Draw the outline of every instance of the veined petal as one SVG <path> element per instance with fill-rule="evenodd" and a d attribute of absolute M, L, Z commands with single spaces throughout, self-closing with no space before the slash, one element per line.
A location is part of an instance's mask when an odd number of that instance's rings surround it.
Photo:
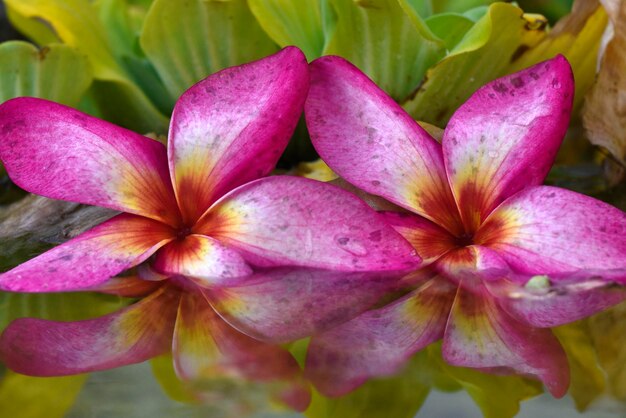
<path fill-rule="evenodd" d="M 340 176 L 369 193 L 383 197 L 396 204 L 438 223 L 454 233 L 461 232 L 459 217 L 444 169 L 441 146 L 420 127 L 407 113 L 359 70 L 341 57 L 327 56 L 314 61 L 311 65 L 311 88 L 305 107 L 306 120 L 314 146 L 324 161 Z"/>
<path fill-rule="evenodd" d="M 205 292 L 212 305 L 225 320 L 240 331 L 257 339 L 275 343 L 294 341 L 301 338 L 325 331 L 353 318 L 370 307 L 395 285 L 401 274 L 386 273 L 347 272 L 291 267 L 262 271 L 244 279 L 239 285 L 211 289 Z"/>
<path fill-rule="evenodd" d="M 306 362 L 305 374 L 322 394 L 329 396 L 342 396 L 365 382 L 368 378 L 393 374 L 416 352 L 442 337 L 447 318 L 457 288 L 442 277 L 436 277 L 402 298 L 380 309 L 369 311 L 350 321 L 312 339 L 310 344 Z"/>
<path fill-rule="evenodd" d="M 385 220 L 411 244 L 423 260 L 422 268 L 426 265 L 430 264 L 449 251 L 457 247 L 454 237 L 446 230 L 438 225 L 422 217 L 410 213 L 392 212 L 380 212 Z"/>
<path fill-rule="evenodd" d="M 560 273 L 572 273 L 589 270 L 596 275 L 605 275 L 610 280 L 616 271 L 618 278 L 626 279 L 626 230 L 626 214 L 618 209 L 600 201 L 568 190 L 546 186 L 540 186 L 527 189 L 517 194 L 506 201 L 492 214 L 478 232 L 477 240 L 496 251 L 513 267 L 521 273 L 554 275 L 557 281 Z"/>
<path fill-rule="evenodd" d="M 13 181 L 27 191 L 47 197 L 105 207 L 141 215 L 169 223 L 176 222 L 179 216 L 168 172 L 166 149 L 162 144 L 143 136 L 59 104 L 36 98 L 17 98 L 6 102 L 0 106 L 0 157 Z"/>
<path fill-rule="evenodd" d="M 562 55 L 519 72 L 496 80 L 480 89 L 454 113 L 446 129 L 442 141 L 445 164 L 452 189 L 466 225 L 474 231 L 496 206 L 510 196 L 524 188 L 541 184 L 549 171 L 568 126 L 574 93 L 574 82 L 571 67 Z"/>
<path fill-rule="evenodd" d="M 498 299 L 498 304 L 512 316 L 522 322 L 535 327 L 550 328 L 570 323 L 597 313 L 626 300 L 626 288 L 594 276 L 590 273 L 579 272 L 577 274 L 559 278 L 557 283 L 552 283 L 548 276 L 535 276 L 524 281 L 518 278 L 514 281 L 491 282 L 487 284 L 489 292 Z"/>
<path fill-rule="evenodd" d="M 302 381 L 299 366 L 291 354 L 281 347 L 267 344 L 251 338 L 237 331 L 222 320 L 199 292 L 186 292 L 181 298 L 177 317 L 173 343 L 174 366 L 177 374 L 183 380 L 197 380 L 223 377 L 242 378 L 263 382 L 272 382 L 281 384 L 281 392 L 295 409 L 304 410 L 310 401 L 310 393 Z"/>
<path fill-rule="evenodd" d="M 86 289 L 104 282 L 121 272 L 143 262 L 162 246 L 173 239 L 172 231 L 168 226 L 150 219 L 128 214 L 120 214 L 67 242 L 52 249 L 0 275 L 0 289 L 7 291 L 32 292 L 51 292 Z"/>
<path fill-rule="evenodd" d="M 227 195 L 210 210 L 197 228 L 198 232 L 214 237 L 240 252 L 246 260 L 260 266 L 297 266 L 348 271 L 382 271 L 406 269 L 417 266 L 421 260 L 407 241 L 384 222 L 380 215 L 355 196 L 333 185 L 303 178 L 286 176 L 275 176 L 258 180 L 240 187 Z"/>
<path fill-rule="evenodd" d="M 296 47 L 288 47 L 273 55 L 255 62 L 223 70 L 199 82 L 184 93 L 178 101 L 172 115 L 169 138 L 170 168 L 178 200 L 187 223 L 194 223 L 215 200 L 233 188 L 269 174 L 283 152 L 300 116 L 308 89 L 309 79 L 306 57 Z"/>
<path fill-rule="evenodd" d="M 171 342 L 176 310 L 176 300 L 179 294 L 175 289 L 164 286 L 146 299 L 119 311 L 96 319 L 74 322 L 60 322 L 29 318 L 17 319 L 8 326 L 0 338 L 0 357 L 7 366 L 18 373 L 35 376 L 55 376 L 68 375 L 113 368 L 144 361 L 168 350 Z"/>
<path fill-rule="evenodd" d="M 251 274 L 252 270 L 237 252 L 225 247 L 216 240 L 206 236 L 194 234 L 168 244 L 157 253 L 153 266 L 159 272 L 170 275 L 181 275 L 193 278 L 200 284 L 208 286 L 218 284 L 226 280 Z"/>
<path fill-rule="evenodd" d="M 516 320 L 500 308 L 486 289 L 475 286 L 471 292 L 460 286 L 446 327 L 443 346 L 443 357 L 449 363 L 456 366 L 477 368 L 498 373 L 510 371 L 537 377 L 545 384 L 554 397 L 561 397 L 566 393 L 569 383 L 569 368 L 564 350 L 550 330 L 531 327 Z"/>

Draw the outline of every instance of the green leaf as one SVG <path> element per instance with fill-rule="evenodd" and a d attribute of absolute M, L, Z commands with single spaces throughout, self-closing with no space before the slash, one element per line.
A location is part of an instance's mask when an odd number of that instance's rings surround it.
<path fill-rule="evenodd" d="M 446 49 L 451 50 L 459 43 L 469 29 L 474 25 L 474 21 L 464 15 L 453 13 L 444 13 L 429 17 L 425 22 L 431 31 L 444 42 Z"/>
<path fill-rule="evenodd" d="M 441 127 L 445 125 L 452 114 L 477 89 L 488 82 L 504 74 L 509 69 L 511 60 L 515 58 L 517 51 L 531 48 L 545 37 L 545 21 L 537 17 L 525 16 L 519 7 L 504 3 L 495 3 L 489 9 L 488 13 L 467 32 L 461 42 L 442 60 L 433 67 L 429 69 L 423 82 L 410 99 L 403 103 L 406 110 L 416 119 Z"/>
<path fill-rule="evenodd" d="M 278 47 L 261 28 L 248 7 L 246 0 L 191 0 L 183 2 L 174 2 L 170 0 L 156 0 L 149 10 L 139 42 L 147 56 L 153 64 L 172 97 L 177 97 L 194 83 L 224 68 L 259 59 L 276 51 Z"/>
<path fill-rule="evenodd" d="M 259 22 L 261 26 L 274 41 L 282 47 L 290 45 L 295 45 L 302 49 L 309 61 L 319 57 L 322 53 L 325 43 L 323 17 L 322 0 L 300 0 L 296 3 L 292 0 L 249 0 L 250 9 Z"/>
<path fill-rule="evenodd" d="M 143 52 L 139 47 L 138 41 L 148 10 L 152 3 L 152 0 L 96 0 L 93 4 L 99 15 L 99 19 L 102 23 L 108 36 L 114 54 L 119 57 L 130 56 L 143 56 Z"/>
<path fill-rule="evenodd" d="M 372 379 L 354 391 L 342 397 L 332 399 L 324 397 L 315 391 L 312 402 L 305 415 L 310 418 L 327 418 L 331 417 L 352 418 L 411 418 L 415 416 L 424 402 L 430 391 L 430 386 L 421 382 L 419 375 L 425 366 L 421 355 L 417 354 L 409 363 L 403 371 L 389 378 Z"/>
<path fill-rule="evenodd" d="M 482 6 L 487 6 L 502 0 L 431 0 L 433 4 L 433 11 L 435 14 L 440 13 L 451 12 L 462 13 L 475 8 Z"/>
<path fill-rule="evenodd" d="M 49 43 L 52 32 L 62 42 L 75 48 L 86 55 L 93 69 L 95 81 L 94 86 L 99 85 L 96 93 L 113 91 L 117 94 L 98 99 L 103 115 L 112 121 L 140 132 L 164 132 L 167 128 L 167 120 L 155 107 L 144 94 L 131 80 L 116 60 L 103 27 L 94 8 L 88 0 L 6 0 L 5 3 L 10 11 L 9 15 L 17 28 L 40 44 Z M 48 32 L 42 29 L 48 27 Z"/>
<path fill-rule="evenodd" d="M 421 81 L 426 70 L 441 58 L 445 53 L 443 42 L 434 36 L 406 0 L 328 0 L 335 12 L 337 20 L 324 51 L 325 55 L 340 55 L 355 64 L 396 100 L 404 99 Z"/>
<path fill-rule="evenodd" d="M 193 393 L 188 386 L 183 383 L 176 375 L 173 365 L 173 359 L 171 354 L 166 354 L 154 358 L 150 360 L 151 367 L 155 377 L 165 393 L 171 398 L 179 402 L 190 403 L 197 403 L 198 399 Z"/>
<path fill-rule="evenodd" d="M 21 41 L 11 41 L 0 44 L 0 103 L 15 97 L 24 96 L 39 97 L 72 106 L 76 105 L 92 82 L 92 76 L 89 64 L 85 56 L 69 46 L 56 44 L 40 49 L 29 43 Z"/>
<path fill-rule="evenodd" d="M 87 378 L 87 375 L 81 375 L 61 377 L 37 378 L 22 375 L 7 371 L 0 382 L 0 409 L 3 417 L 20 418 L 35 418 L 39 417 L 54 418 L 63 418 L 70 409 Z"/>
<path fill-rule="evenodd" d="M 569 393 L 575 401 L 576 407 L 579 411 L 583 411 L 596 399 L 605 392 L 605 379 L 603 371 L 600 369 L 598 360 L 586 320 L 574 323 L 552 329 L 554 333 L 558 338 L 566 352 L 570 368 L 571 378 Z"/>

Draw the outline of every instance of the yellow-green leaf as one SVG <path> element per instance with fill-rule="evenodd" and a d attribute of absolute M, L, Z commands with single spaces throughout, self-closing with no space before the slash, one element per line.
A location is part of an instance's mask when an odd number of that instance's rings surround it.
<path fill-rule="evenodd" d="M 155 0 L 148 13 L 140 40 L 142 48 L 155 67 L 169 92 L 176 97 L 196 82 L 221 69 L 261 58 L 274 52 L 278 49 L 276 45 L 261 28 L 251 12 L 246 0 L 191 0 L 183 2 L 176 2 L 169 0 Z"/>
<path fill-rule="evenodd" d="M 324 51 L 325 55 L 340 55 L 355 64 L 396 100 L 404 100 L 422 79 L 426 70 L 444 56 L 446 50 L 443 42 L 433 35 L 412 7 L 404 0 L 329 0 L 337 18 Z"/>
<path fill-rule="evenodd" d="M 464 37 L 447 56 L 433 67 L 429 69 L 423 82 L 410 99 L 402 105 L 415 118 L 441 127 L 445 125 L 452 114 L 469 96 L 481 86 L 505 73 L 519 52 L 537 45 L 546 35 L 545 27 L 547 22 L 539 17 L 525 15 L 521 9 L 513 5 L 504 3 L 496 3 L 491 5 L 487 13 L 466 33 Z"/>
<path fill-rule="evenodd" d="M 0 381 L 0 410 L 3 417 L 20 418 L 37 418 L 41 417 L 52 418 L 62 418 L 69 411 L 86 380 L 87 375 L 81 375 L 60 377 L 38 378 L 26 376 L 7 371 Z"/>
<path fill-rule="evenodd" d="M 77 104 L 91 83 L 92 79 L 91 69 L 86 57 L 73 48 L 65 45 L 55 44 L 40 49 L 29 43 L 21 41 L 11 41 L 0 44 L 0 103 L 15 97 L 26 96 L 43 98 L 72 106 Z"/>

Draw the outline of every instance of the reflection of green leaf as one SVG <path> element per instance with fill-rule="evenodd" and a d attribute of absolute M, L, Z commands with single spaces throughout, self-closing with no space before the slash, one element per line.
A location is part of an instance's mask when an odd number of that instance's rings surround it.
<path fill-rule="evenodd" d="M 5 3 L 9 10 L 9 15 L 17 28 L 40 44 L 49 43 L 52 34 L 64 43 L 74 47 L 87 56 L 94 73 L 96 92 L 115 90 L 119 95 L 111 95 L 105 99 L 96 96 L 103 115 L 113 121 L 141 132 L 155 131 L 160 132 L 165 131 L 167 124 L 166 118 L 160 114 L 139 88 L 131 81 L 115 59 L 105 32 L 95 10 L 88 0 L 6 0 Z"/>
<path fill-rule="evenodd" d="M 275 42 L 282 47 L 289 45 L 295 45 L 301 48 L 309 60 L 319 57 L 323 50 L 325 42 L 321 0 L 300 0 L 296 3 L 292 0 L 249 0 L 249 6 L 262 27 Z"/>
<path fill-rule="evenodd" d="M 487 14 L 472 27 L 447 57 L 428 70 L 425 80 L 411 99 L 404 103 L 404 107 L 414 118 L 439 126 L 444 126 L 451 115 L 469 96 L 481 86 L 503 74 L 509 66 L 517 51 L 534 46 L 545 36 L 544 24 L 540 21 L 525 18 L 521 9 L 510 4 L 495 3 L 490 8 Z"/>
<path fill-rule="evenodd" d="M 396 100 L 404 99 L 421 81 L 426 70 L 443 56 L 445 52 L 444 43 L 434 36 L 413 9 L 407 4 L 407 0 L 329 0 L 336 14 L 337 21 L 329 38 L 324 54 L 340 55 L 355 64 Z"/>
<path fill-rule="evenodd" d="M 156 69 L 172 97 L 177 97 L 185 90 L 198 81 L 221 69 L 258 59 L 275 52 L 278 48 L 261 28 L 249 9 L 246 0 L 193 0 L 182 2 L 174 2 L 170 0 L 155 0 L 148 13 L 140 40 L 141 46 Z"/>
<path fill-rule="evenodd" d="M 40 50 L 30 43 L 19 41 L 11 41 L 0 44 L 0 103 L 15 97 L 24 96 L 39 97 L 69 105 L 76 105 L 91 83 L 92 77 L 89 65 L 85 57 L 72 48 L 65 45 L 51 45 Z"/>
<path fill-rule="evenodd" d="M 593 401 L 604 392 L 605 386 L 605 380 L 604 375 L 599 367 L 597 357 L 593 347 L 588 327 L 586 322 L 581 321 L 553 329 L 553 331 L 558 338 L 566 352 L 570 368 L 571 378 L 569 393 L 574 400 L 578 410 L 585 410 L 590 404 Z"/>
<path fill-rule="evenodd" d="M 38 417 L 55 418 L 63 418 L 71 407 L 86 380 L 87 375 L 45 378 L 36 378 L 13 373 L 8 371 L 0 382 L 0 409 L 3 417 L 20 418 L 34 418 Z"/>
<path fill-rule="evenodd" d="M 191 391 L 176 375 L 173 366 L 173 359 L 171 354 L 166 354 L 154 358 L 150 360 L 151 367 L 155 377 L 166 394 L 171 398 L 179 402 L 192 403 L 196 403 L 198 401 Z"/>
<path fill-rule="evenodd" d="M 373 379 L 349 394 L 339 398 L 332 399 L 326 398 L 315 392 L 312 403 L 305 415 L 310 418 L 332 418 L 336 417 L 347 418 L 413 418 L 429 394 L 430 387 L 422 382 L 419 376 L 422 370 L 426 365 L 423 360 L 423 355 L 420 353 L 414 357 L 403 371 L 392 377 L 386 378 Z"/>

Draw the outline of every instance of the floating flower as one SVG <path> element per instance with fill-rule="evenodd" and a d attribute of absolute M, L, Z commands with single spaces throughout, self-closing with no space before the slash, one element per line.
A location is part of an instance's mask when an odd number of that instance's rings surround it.
<path fill-rule="evenodd" d="M 321 182 L 289 176 L 267 177 L 287 144 L 302 111 L 310 80 L 306 60 L 298 48 L 288 48 L 258 62 L 224 70 L 203 80 L 182 95 L 173 112 L 167 149 L 160 143 L 69 108 L 43 100 L 19 97 L 0 106 L 0 156 L 14 182 L 28 191 L 48 197 L 105 207 L 124 212 L 71 240 L 1 275 L 0 288 L 7 291 L 34 292 L 97 290 L 128 296 L 146 296 L 139 302 L 112 315 L 80 322 L 63 323 L 26 318 L 13 322 L 1 336 L 0 353 L 7 366 L 21 373 L 40 376 L 73 374 L 138 363 L 172 348 L 176 372 L 181 378 L 193 379 L 220 373 L 239 375 L 258 380 L 297 379 L 299 366 L 287 351 L 270 343 L 297 339 L 354 317 L 375 302 L 390 281 L 391 271 L 415 266 L 420 260 L 411 246 L 373 210 L 349 192 Z M 287 398 L 291 405 L 301 410 L 308 404 L 308 389 L 296 384 Z M 137 277 L 111 278 L 137 266 Z"/>
<path fill-rule="evenodd" d="M 311 340 L 305 371 L 325 395 L 340 395 L 363 383 L 368 377 L 393 373 L 415 352 L 443 337 L 443 357 L 451 364 L 498 372 L 515 372 L 540 378 L 555 396 L 563 396 L 570 380 L 566 355 L 549 328 L 570 322 L 601 310 L 624 299 L 624 292 L 607 282 L 626 278 L 626 217 L 623 212 L 600 201 L 567 190 L 541 185 L 551 166 L 568 126 L 574 90 L 571 68 L 562 55 L 525 70 L 494 81 L 479 89 L 452 117 L 439 144 L 352 64 L 338 57 L 325 57 L 311 63 L 311 88 L 304 111 L 316 150 L 334 172 L 364 191 L 383 198 L 399 207 L 396 212 L 384 212 L 388 221 L 409 240 L 424 259 L 424 267 L 404 279 L 414 287 L 411 292 L 388 305 L 368 312 Z"/>

